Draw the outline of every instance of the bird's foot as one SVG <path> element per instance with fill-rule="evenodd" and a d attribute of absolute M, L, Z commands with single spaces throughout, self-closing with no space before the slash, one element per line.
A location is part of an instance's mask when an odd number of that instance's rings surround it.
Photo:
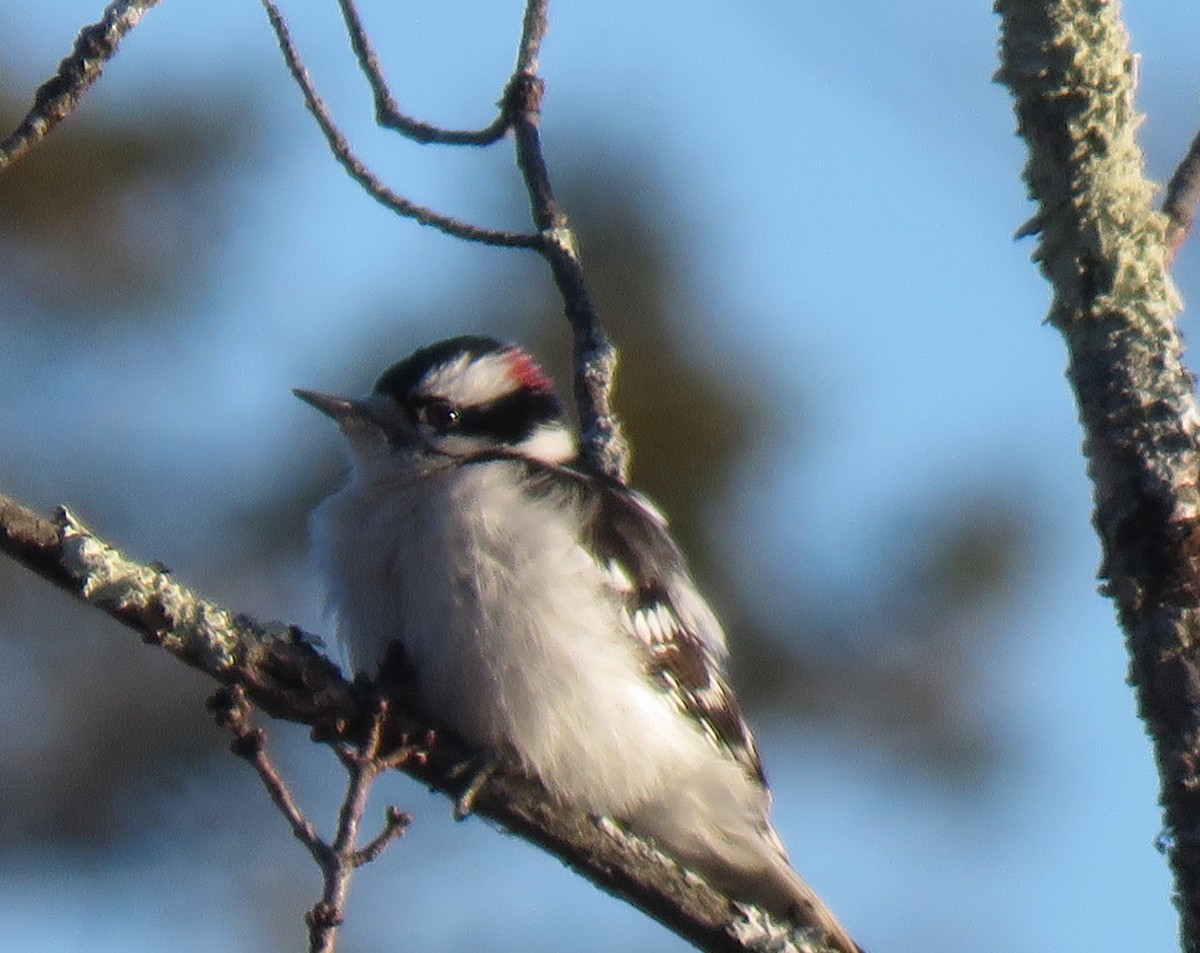
<path fill-rule="evenodd" d="M 462 821 L 473 813 L 475 802 L 482 790 L 498 769 L 499 761 L 494 755 L 482 755 L 468 759 L 455 768 L 453 774 L 460 776 L 466 776 L 468 780 L 464 788 L 457 798 L 453 810 L 453 816 L 456 821 Z"/>

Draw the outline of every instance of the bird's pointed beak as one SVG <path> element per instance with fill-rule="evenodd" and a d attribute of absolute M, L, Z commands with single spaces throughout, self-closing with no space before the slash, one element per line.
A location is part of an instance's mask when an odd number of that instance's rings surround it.
<path fill-rule="evenodd" d="M 316 409 L 339 423 L 351 418 L 361 416 L 362 412 L 358 402 L 344 398 L 315 391 L 297 388 L 292 390 L 296 396 Z"/>

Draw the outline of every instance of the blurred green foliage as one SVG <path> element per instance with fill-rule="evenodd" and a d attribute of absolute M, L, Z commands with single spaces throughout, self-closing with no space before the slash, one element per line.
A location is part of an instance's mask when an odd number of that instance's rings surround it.
<path fill-rule="evenodd" d="M 252 104 L 232 86 L 213 91 L 213 101 L 222 104 L 220 115 L 207 102 L 164 103 L 119 123 L 79 116 L 69 119 L 69 135 L 58 130 L 0 178 L 0 279 L 41 314 L 64 320 L 115 320 L 154 313 L 154 305 L 195 288 L 207 251 L 216 247 L 226 228 L 231 203 L 221 190 L 231 167 L 246 160 L 255 140 L 244 131 L 255 129 Z M 0 93 L 0 125 L 11 129 L 25 104 Z"/>

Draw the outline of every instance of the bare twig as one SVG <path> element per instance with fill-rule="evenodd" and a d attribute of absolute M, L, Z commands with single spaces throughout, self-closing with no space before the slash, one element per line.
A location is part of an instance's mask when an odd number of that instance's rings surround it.
<path fill-rule="evenodd" d="M 414 119 L 401 112 L 390 90 L 368 34 L 364 28 L 354 0 L 339 0 L 353 49 L 374 96 L 377 125 L 393 129 L 418 142 L 457 145 L 487 146 L 501 139 L 508 130 L 508 119 L 501 109 L 491 124 L 479 130 L 449 130 Z"/>
<path fill-rule="evenodd" d="M 339 813 L 337 827 L 324 864 L 325 886 L 321 900 L 309 913 L 311 953 L 324 953 L 331 950 L 337 927 L 342 922 L 351 877 L 354 870 L 376 858 L 388 845 L 405 831 L 410 821 L 410 817 L 392 806 L 387 810 L 383 829 L 361 849 L 357 846 L 361 821 L 366 809 L 371 786 L 381 772 L 403 766 L 417 750 L 405 744 L 389 752 L 385 750 L 383 740 L 389 709 L 386 702 L 380 701 L 375 707 L 366 739 L 357 748 L 342 744 L 337 747 L 339 756 L 349 775 L 349 785 Z"/>
<path fill-rule="evenodd" d="M 1200 203 L 1200 134 L 1196 135 L 1184 157 L 1170 179 L 1161 209 L 1170 219 L 1166 240 L 1172 257 L 1179 251 L 1195 223 L 1197 207 Z"/>
<path fill-rule="evenodd" d="M 482 229 L 411 202 L 384 186 L 356 155 L 333 121 L 311 82 L 274 0 L 262 0 L 289 68 L 338 162 L 375 198 L 395 211 L 455 236 L 494 245 L 536 248 L 550 264 L 573 334 L 574 393 L 580 422 L 583 454 L 592 468 L 624 483 L 627 478 L 629 453 L 611 403 L 617 353 L 604 331 L 586 283 L 574 233 L 553 192 L 538 132 L 544 84 L 536 73 L 541 44 L 547 30 L 548 0 L 527 0 L 515 68 L 504 94 L 500 116 L 486 129 L 475 132 L 452 131 L 414 120 L 399 112 L 353 0 L 339 0 L 353 49 L 374 94 L 377 121 L 421 142 L 481 146 L 496 141 L 509 129 L 513 130 L 518 164 L 527 188 L 536 235 Z"/>
<path fill-rule="evenodd" d="M 448 130 L 405 117 L 396 106 L 353 0 L 339 0 L 354 51 L 374 93 L 378 123 L 398 130 L 417 141 L 465 145 L 485 145 L 499 140 L 510 127 L 514 130 L 519 164 L 528 189 L 537 235 L 485 228 L 437 212 L 406 198 L 385 185 L 354 152 L 314 87 L 274 0 L 262 0 L 286 62 L 338 163 L 376 200 L 401 215 L 460 238 L 494 246 L 536 249 L 547 259 L 564 300 L 566 314 L 573 329 L 576 402 L 580 417 L 585 458 L 596 470 L 624 482 L 628 468 L 628 451 L 610 402 L 617 354 L 604 332 L 586 286 L 576 239 L 552 192 L 538 133 L 542 83 L 536 74 L 540 46 L 546 32 L 548 0 L 527 0 L 515 71 L 507 87 L 499 116 L 480 131 Z M 0 145 L 0 169 L 28 151 L 76 106 L 82 93 L 95 80 L 125 34 L 157 0 L 117 0 L 107 7 L 103 18 L 80 33 L 71 56 L 63 60 L 55 77 L 39 88 L 33 108 L 18 127 Z"/>
<path fill-rule="evenodd" d="M 538 59 L 542 42 L 548 29 L 548 14 L 549 0 L 527 0 L 522 27 L 522 33 L 513 76 L 525 73 L 536 74 L 538 70 Z"/>
<path fill-rule="evenodd" d="M 587 284 L 575 237 L 568 220 L 555 198 L 541 145 L 539 128 L 543 80 L 528 71 L 515 74 L 506 93 L 506 110 L 512 122 L 519 166 L 525 181 L 533 218 L 543 240 L 540 249 L 549 263 L 573 331 L 574 353 L 574 389 L 584 452 L 592 468 L 624 483 L 628 475 L 628 450 L 611 404 L 617 352 L 605 334 Z M 526 16 L 526 31 L 536 36 L 546 29 L 534 16 Z M 544 16 L 544 4 L 531 0 L 529 10 L 540 7 Z M 522 49 L 537 47 L 523 41 Z"/>
<path fill-rule="evenodd" d="M 237 685 L 219 690 L 208 702 L 218 721 L 233 734 L 232 751 L 254 767 L 278 810 L 287 820 L 296 838 L 305 846 L 323 872 L 323 895 L 306 916 L 310 953 L 331 953 L 336 948 L 338 930 L 345 918 L 345 907 L 352 875 L 357 868 L 376 859 L 386 846 L 403 834 L 412 819 L 394 806 L 387 809 L 383 829 L 361 850 L 356 845 L 371 786 L 381 772 L 400 766 L 415 749 L 405 747 L 387 754 L 381 747 L 388 706 L 378 705 L 365 739 L 356 747 L 338 742 L 337 752 L 350 777 L 347 792 L 340 810 L 333 842 L 325 842 L 304 815 L 265 749 L 265 732 L 250 725 L 251 707 L 243 690 Z"/>
<path fill-rule="evenodd" d="M 254 768 L 276 807 L 288 822 L 294 835 L 320 863 L 322 842 L 315 828 L 305 817 L 286 783 L 266 753 L 266 736 L 264 731 L 250 725 L 251 707 L 241 686 L 234 685 L 219 690 L 208 700 L 208 707 L 214 714 L 219 725 L 228 729 L 233 736 L 232 751 Z"/>
<path fill-rule="evenodd" d="M 324 740 L 369 742 L 379 710 L 359 686 L 352 685 L 291 626 L 265 626 L 201 600 L 159 568 L 130 561 L 63 511 L 57 522 L 45 519 L 0 493 L 0 550 L 224 685 L 240 685 L 249 700 L 275 716 L 312 725 Z M 701 949 L 715 953 L 742 953 L 769 948 L 781 953 L 832 953 L 821 941 L 754 908 L 731 904 L 730 900 L 635 837 L 572 806 L 555 802 L 538 782 L 503 764 L 474 799 L 473 810 L 546 850 L 603 889 L 629 901 Z M 419 757 L 407 752 L 399 769 L 457 802 L 469 781 L 458 768 L 478 753 L 396 709 L 387 712 L 388 737 L 419 739 Z M 366 859 L 377 849 L 374 840 L 361 847 L 359 856 Z"/>
<path fill-rule="evenodd" d="M 541 44 L 547 31 L 549 0 L 527 0 L 515 71 L 506 91 L 503 106 L 514 134 L 517 159 L 526 187 L 533 219 L 543 239 L 540 250 L 549 263 L 573 332 L 574 393 L 581 430 L 583 454 L 593 469 L 623 483 L 628 479 L 629 451 L 611 403 L 618 354 L 606 335 L 587 285 L 577 242 L 568 218 L 555 197 L 542 147 L 539 128 L 544 85 L 537 73 Z"/>
<path fill-rule="evenodd" d="M 61 61 L 55 75 L 37 89 L 32 107 L 16 128 L 0 142 L 0 171 L 32 149 L 75 109 L 84 93 L 101 74 L 105 66 L 115 53 L 120 41 L 159 0 L 115 0 L 106 7 L 100 20 L 83 28 L 77 36 L 71 53 Z"/>
<path fill-rule="evenodd" d="M 412 816 L 393 806 L 388 806 L 385 810 L 384 825 L 378 834 L 355 852 L 353 856 L 355 866 L 361 866 L 376 859 L 390 843 L 405 832 L 412 822 Z"/>
<path fill-rule="evenodd" d="M 1036 257 L 1055 290 L 1049 321 L 1063 334 L 1069 354 L 1068 375 L 1078 403 L 1095 497 L 1094 523 L 1103 543 L 1105 588 L 1115 601 L 1131 657 L 1130 678 L 1156 754 L 1168 835 L 1166 839 L 1182 921 L 1183 949 L 1200 951 L 1200 546 L 1200 414 L 1176 322 L 1179 301 L 1166 267 L 1168 218 L 1152 209 L 1153 186 L 1146 179 L 1135 133 L 1140 120 L 1133 106 L 1133 65 L 1118 3 L 1084 3 L 1077 0 L 999 0 L 995 7 L 1002 17 L 1002 64 L 999 77 L 1013 93 L 1020 131 L 1030 150 L 1024 177 L 1040 209 L 1034 229 L 1042 233 Z"/>
<path fill-rule="evenodd" d="M 334 123 L 323 101 L 317 93 L 294 44 L 280 12 L 272 0 L 262 0 L 288 68 L 303 94 L 308 108 L 315 118 L 334 156 L 352 178 L 360 184 L 372 197 L 397 213 L 456 237 L 485 244 L 504 247 L 538 248 L 541 243 L 540 236 L 483 228 L 442 214 L 406 199 L 383 184 L 354 153 L 347 140 Z"/>

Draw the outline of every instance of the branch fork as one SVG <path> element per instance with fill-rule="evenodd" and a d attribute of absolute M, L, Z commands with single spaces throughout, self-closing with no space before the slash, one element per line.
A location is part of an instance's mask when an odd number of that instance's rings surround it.
<path fill-rule="evenodd" d="M 305 846 L 323 874 L 323 894 L 306 915 L 311 953 L 330 953 L 336 946 L 337 932 L 345 918 L 345 904 L 354 870 L 372 861 L 405 832 L 413 819 L 395 806 L 387 807 L 381 830 L 362 846 L 357 844 L 372 784 L 380 774 L 400 767 L 421 753 L 417 746 L 408 744 L 386 751 L 383 745 L 389 710 L 388 702 L 380 699 L 374 707 L 366 737 L 360 743 L 332 742 L 333 748 L 348 774 L 347 790 L 340 809 L 332 841 L 321 838 L 296 801 L 287 784 L 266 752 L 266 732 L 251 723 L 252 708 L 242 687 L 235 685 L 217 690 L 207 703 L 218 723 L 232 733 L 231 751 L 254 768 L 277 809 L 289 824 L 294 836 Z"/>
<path fill-rule="evenodd" d="M 292 626 L 259 623 L 202 599 L 172 578 L 162 566 L 137 564 L 103 541 L 64 508 L 50 521 L 0 494 L 0 550 L 225 686 L 212 707 L 233 735 L 235 753 L 252 764 L 277 807 L 324 872 L 325 889 L 308 915 L 311 950 L 328 953 L 335 941 L 351 872 L 383 851 L 407 827 L 408 815 L 389 807 L 380 832 L 359 845 L 360 825 L 371 784 L 381 771 L 397 768 L 551 853 L 603 889 L 630 902 L 699 948 L 716 953 L 753 950 L 829 953 L 821 940 L 795 924 L 776 922 L 763 911 L 735 903 L 615 823 L 554 800 L 540 783 L 505 764 L 476 787 L 458 769 L 475 755 L 449 734 L 436 733 L 392 704 L 381 704 L 365 686 L 346 681 L 336 666 L 314 648 L 318 641 Z M 516 162 L 528 193 L 533 229 L 525 232 L 485 228 L 421 206 L 389 188 L 357 156 L 318 95 L 274 0 L 261 0 L 287 65 L 334 157 L 369 195 L 399 214 L 456 237 L 498 247 L 525 248 L 539 253 L 550 266 L 573 334 L 575 395 L 585 460 L 595 471 L 624 482 L 630 456 L 611 402 L 617 355 L 601 324 L 585 278 L 577 238 L 554 194 L 538 128 L 546 85 L 538 74 L 538 55 L 547 27 L 548 0 L 527 0 L 515 64 L 494 120 L 479 130 L 448 130 L 404 116 L 396 106 L 353 0 L 339 0 L 352 48 L 373 94 L 378 122 L 415 142 L 484 147 L 512 135 Z M 348 773 L 348 784 L 332 842 L 323 842 L 267 756 L 264 733 L 250 724 L 250 705 L 275 716 L 313 725 L 315 737 L 331 744 Z M 113 0 L 100 22 L 82 30 L 75 53 L 84 49 L 82 70 L 64 61 L 57 76 L 40 90 L 23 124 L 0 144 L 0 170 L 30 149 L 73 109 L 115 50 L 117 42 L 157 0 Z"/>

